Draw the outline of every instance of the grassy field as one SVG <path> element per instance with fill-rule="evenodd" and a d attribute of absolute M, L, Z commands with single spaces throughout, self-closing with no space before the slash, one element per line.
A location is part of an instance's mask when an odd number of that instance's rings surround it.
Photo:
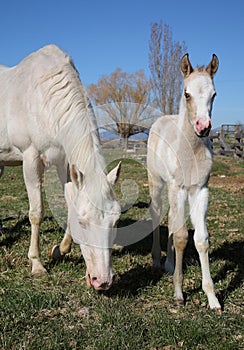
<path fill-rule="evenodd" d="M 2 229 L 0 236 L 0 349 L 51 349 L 107 349 L 117 350 L 201 349 L 240 349 L 244 347 L 243 331 L 244 327 L 243 312 L 244 301 L 243 280 L 244 273 L 243 260 L 243 206 L 244 180 L 243 161 L 229 158 L 216 158 L 210 181 L 210 191 L 211 195 L 207 221 L 210 237 L 210 258 L 211 270 L 219 300 L 224 307 L 221 315 L 209 310 L 206 297 L 201 288 L 201 273 L 198 258 L 192 242 L 193 231 L 189 223 L 190 239 L 185 256 L 184 273 L 184 290 L 186 301 L 185 307 L 179 309 L 173 305 L 173 288 L 172 277 L 160 272 L 154 272 L 151 267 L 151 235 L 136 243 L 113 252 L 113 267 L 117 275 L 115 285 L 107 292 L 97 292 L 86 287 L 85 274 L 85 265 L 78 247 L 74 245 L 70 254 L 62 261 L 55 264 L 48 260 L 48 249 L 62 240 L 63 232 L 46 204 L 46 214 L 41 230 L 42 259 L 49 273 L 41 278 L 33 278 L 27 256 L 30 237 L 30 226 L 28 220 L 28 200 L 22 177 L 22 168 L 7 168 L 0 182 L 0 201 Z M 124 210 L 121 218 L 120 227 L 125 226 L 132 222 L 149 219 L 147 206 L 149 201 L 148 188 L 145 167 L 139 161 L 123 159 L 122 173 L 116 191 Z M 162 259 L 164 261 L 167 237 L 167 218 L 161 223 L 162 243 Z M 127 205 L 131 201 L 134 205 Z"/>

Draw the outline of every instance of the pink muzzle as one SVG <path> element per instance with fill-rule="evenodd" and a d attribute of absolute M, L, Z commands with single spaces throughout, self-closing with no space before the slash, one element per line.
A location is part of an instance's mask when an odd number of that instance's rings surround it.
<path fill-rule="evenodd" d="M 208 136 L 211 129 L 211 122 L 210 118 L 205 118 L 199 117 L 196 122 L 195 127 L 195 131 L 198 137 L 204 137 Z"/>
<path fill-rule="evenodd" d="M 110 278 L 106 279 L 103 278 L 91 277 L 89 273 L 86 273 L 86 279 L 87 287 L 90 288 L 92 287 L 97 290 L 108 290 L 111 286 L 113 282 L 114 276 L 112 276 L 111 280 Z"/>

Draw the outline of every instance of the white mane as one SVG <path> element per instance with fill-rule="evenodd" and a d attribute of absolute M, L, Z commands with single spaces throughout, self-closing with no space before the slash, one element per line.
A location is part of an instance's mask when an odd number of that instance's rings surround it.
<path fill-rule="evenodd" d="M 35 82 L 36 89 L 41 91 L 44 101 L 44 107 L 47 111 L 48 115 L 50 129 L 58 143 L 62 144 L 70 164 L 75 164 L 84 175 L 84 179 L 89 189 L 90 196 L 94 193 L 93 199 L 100 207 L 103 195 L 110 197 L 111 189 L 106 179 L 105 172 L 106 168 L 101 149 L 100 141 L 98 133 L 98 128 L 94 113 L 85 90 L 80 80 L 77 72 L 70 57 L 66 55 L 61 51 L 56 53 L 60 56 L 63 55 L 63 59 L 58 61 L 59 65 L 50 69 Z M 94 177 L 98 181 L 92 181 L 91 187 L 89 184 Z"/>

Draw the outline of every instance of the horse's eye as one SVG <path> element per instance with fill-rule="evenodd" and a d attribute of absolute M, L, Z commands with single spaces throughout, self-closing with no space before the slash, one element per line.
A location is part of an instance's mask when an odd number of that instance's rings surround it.
<path fill-rule="evenodd" d="M 191 99 L 190 98 L 190 94 L 185 91 L 184 95 L 187 100 Z"/>
<path fill-rule="evenodd" d="M 86 219 L 78 219 L 79 224 L 81 228 L 85 229 L 87 225 L 87 223 Z"/>

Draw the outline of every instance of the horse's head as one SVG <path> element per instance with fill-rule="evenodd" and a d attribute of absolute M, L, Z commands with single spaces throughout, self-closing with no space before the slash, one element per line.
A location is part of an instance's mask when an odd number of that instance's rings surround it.
<path fill-rule="evenodd" d="M 216 96 L 216 93 L 213 82 L 213 78 L 218 68 L 219 62 L 217 56 L 213 55 L 212 59 L 206 68 L 200 67 L 194 70 L 189 60 L 188 54 L 183 56 L 181 63 L 181 70 L 183 74 L 184 78 L 183 102 L 186 107 L 190 121 L 194 128 L 195 132 L 197 136 L 202 137 L 208 136 L 211 129 L 211 114 L 214 97 Z"/>
<path fill-rule="evenodd" d="M 92 286 L 98 290 L 104 290 L 109 289 L 113 282 L 112 259 L 111 255 L 113 242 L 117 229 L 117 225 L 120 215 L 120 206 L 114 197 L 112 187 L 117 181 L 119 174 L 120 164 L 106 176 L 103 172 L 98 176 L 94 174 L 84 175 L 74 166 L 71 167 L 71 176 L 72 182 L 65 185 L 65 195 L 68 206 L 68 224 L 73 240 L 80 245 L 83 256 L 85 260 L 87 269 L 86 274 L 87 284 L 90 288 Z"/>

